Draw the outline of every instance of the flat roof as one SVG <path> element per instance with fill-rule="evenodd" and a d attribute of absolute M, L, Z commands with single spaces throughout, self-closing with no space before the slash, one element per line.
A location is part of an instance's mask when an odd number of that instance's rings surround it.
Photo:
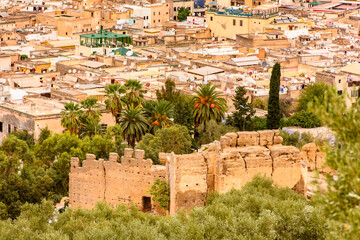
<path fill-rule="evenodd" d="M 0 107 L 12 111 L 18 112 L 18 113 L 26 115 L 30 117 L 40 117 L 48 115 L 58 115 L 64 108 L 65 102 L 62 102 L 58 100 L 48 98 L 28 97 L 24 99 L 23 103 L 19 104 L 11 103 L 9 102 L 0 104 Z"/>
<path fill-rule="evenodd" d="M 352 62 L 354 63 L 351 63 L 344 67 L 340 69 L 340 71 L 356 75 L 360 75 L 360 63 L 356 62 Z"/>
<path fill-rule="evenodd" d="M 83 66 L 96 69 L 100 68 L 104 66 L 108 66 L 109 65 L 104 63 L 93 61 L 87 61 L 82 63 L 79 65 Z"/>
<path fill-rule="evenodd" d="M 215 74 L 221 73 L 225 72 L 225 70 L 218 68 L 207 66 L 206 67 L 198 68 L 199 69 L 188 70 L 189 73 L 198 75 L 205 76 Z"/>

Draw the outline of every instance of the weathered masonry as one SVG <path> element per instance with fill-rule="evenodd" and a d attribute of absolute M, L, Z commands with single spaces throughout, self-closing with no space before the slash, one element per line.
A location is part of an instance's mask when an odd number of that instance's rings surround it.
<path fill-rule="evenodd" d="M 79 158 L 72 158 L 71 163 L 69 195 L 71 206 L 75 208 L 79 207 L 90 208 L 94 207 L 97 201 L 104 200 L 114 206 L 118 204 L 133 204 L 141 210 L 148 211 L 153 210 L 159 212 L 160 210 L 152 200 L 149 191 L 155 180 L 159 179 L 167 181 L 170 187 L 170 215 L 181 209 L 190 209 L 196 206 L 203 206 L 208 193 L 214 190 L 224 193 L 232 189 L 240 189 L 257 174 L 265 175 L 273 179 L 276 184 L 293 188 L 299 191 L 306 189 L 306 163 L 300 160 L 310 161 L 308 153 L 301 153 L 295 146 L 281 146 L 282 140 L 277 130 L 264 130 L 266 131 L 229 133 L 221 137 L 220 141 L 215 141 L 207 146 L 207 149 L 199 153 L 179 155 L 162 152 L 159 156 L 164 165 L 153 165 L 151 159 L 144 159 L 144 150 L 138 150 L 126 149 L 119 164 L 117 153 L 111 153 L 108 161 L 96 160 L 94 155 L 89 154 L 79 167 Z"/>

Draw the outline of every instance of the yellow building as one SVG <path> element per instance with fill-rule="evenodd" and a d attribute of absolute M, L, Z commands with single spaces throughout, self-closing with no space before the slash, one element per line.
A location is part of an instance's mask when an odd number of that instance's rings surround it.
<path fill-rule="evenodd" d="M 152 28 L 158 26 L 163 25 L 167 22 L 165 21 L 169 21 L 170 16 L 169 11 L 169 3 L 165 3 L 161 4 L 156 4 L 146 5 L 144 6 L 150 8 L 151 14 L 150 18 L 151 20 L 151 26 Z"/>
<path fill-rule="evenodd" d="M 235 39 L 236 34 L 244 34 L 260 32 L 264 32 L 266 28 L 270 27 L 275 18 L 278 17 L 278 7 L 273 5 L 263 5 L 248 11 L 240 9 L 227 9 L 221 12 L 214 10 L 208 10 L 206 14 L 206 20 L 207 24 L 210 29 L 212 37 L 221 37 Z"/>
<path fill-rule="evenodd" d="M 15 62 L 14 63 L 14 69 L 17 71 L 29 73 L 31 72 L 42 73 L 48 72 L 51 67 L 51 63 L 43 61 L 36 61 L 24 60 L 20 60 Z"/>
<path fill-rule="evenodd" d="M 266 32 L 267 29 L 274 29 L 284 31 L 288 31 L 307 28 L 308 22 L 301 20 L 279 17 L 278 6 L 274 5 L 263 5 L 247 10 L 243 8 L 238 8 L 226 9 L 222 11 L 218 11 L 213 9 L 208 10 L 206 15 L 207 19 L 206 20 L 207 24 L 210 29 L 212 37 L 218 37 L 235 39 L 236 34 L 242 34 L 261 33 Z"/>

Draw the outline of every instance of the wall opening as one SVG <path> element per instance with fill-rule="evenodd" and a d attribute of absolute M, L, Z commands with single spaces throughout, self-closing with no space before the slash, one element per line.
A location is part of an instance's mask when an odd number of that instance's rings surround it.
<path fill-rule="evenodd" d="M 142 199 L 143 212 L 148 212 L 152 210 L 151 201 L 151 197 L 147 197 L 143 196 Z"/>

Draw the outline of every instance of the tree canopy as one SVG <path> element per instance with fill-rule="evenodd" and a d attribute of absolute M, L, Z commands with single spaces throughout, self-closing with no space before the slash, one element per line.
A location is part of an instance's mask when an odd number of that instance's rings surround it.
<path fill-rule="evenodd" d="M 80 209 L 74 210 L 69 208 L 63 213 L 54 215 L 54 211 L 51 203 L 45 201 L 37 205 L 25 205 L 19 218 L 14 221 L 0 221 L 1 237 L 5 239 L 11 239 L 15 236 L 21 239 L 135 239 L 294 239 L 319 240 L 324 239 L 327 232 L 324 218 L 313 204 L 302 196 L 295 193 L 290 188 L 280 188 L 273 185 L 270 179 L 255 177 L 253 181 L 248 183 L 242 190 L 233 190 L 225 194 L 212 193 L 208 198 L 206 206 L 193 209 L 187 214 L 181 212 L 174 216 L 166 217 L 153 215 L 140 212 L 134 207 L 129 208 L 123 205 L 113 208 L 102 202 L 98 203 L 96 207 L 90 210 Z"/>

